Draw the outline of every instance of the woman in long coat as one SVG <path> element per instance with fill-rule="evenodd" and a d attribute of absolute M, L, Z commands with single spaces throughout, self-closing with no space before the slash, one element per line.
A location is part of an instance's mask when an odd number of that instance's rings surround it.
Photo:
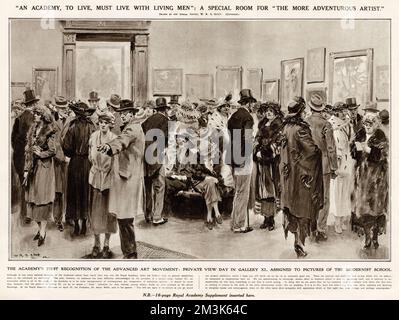
<path fill-rule="evenodd" d="M 351 215 L 351 194 L 353 190 L 354 160 L 351 156 L 350 145 L 354 135 L 350 122 L 350 118 L 346 114 L 346 108 L 344 103 L 336 103 L 333 108 L 334 115 L 329 120 L 333 129 L 333 134 L 335 141 L 338 164 L 338 168 L 336 171 L 337 177 L 331 180 L 330 193 L 330 212 L 334 217 L 335 232 L 340 234 L 342 231 L 347 229 L 347 223 Z"/>
<path fill-rule="evenodd" d="M 62 147 L 66 156 L 70 158 L 67 183 L 67 199 L 66 216 L 74 221 L 74 235 L 85 235 L 86 231 L 86 223 L 89 213 L 89 184 L 88 180 L 90 168 L 90 164 L 88 159 L 89 147 L 89 139 L 92 133 L 96 130 L 94 125 L 90 118 L 95 109 L 90 109 L 84 102 L 78 102 L 70 105 L 76 116 L 70 123 L 69 128 L 62 143 Z M 83 221 L 80 229 L 79 220 Z"/>
<path fill-rule="evenodd" d="M 280 159 L 279 150 L 281 139 L 280 131 L 282 124 L 282 115 L 280 107 L 277 103 L 270 102 L 261 105 L 259 111 L 262 117 L 259 123 L 259 129 L 256 138 L 256 144 L 254 150 L 254 158 L 257 169 L 255 189 L 256 200 L 261 203 L 261 213 L 264 217 L 264 221 L 260 229 L 268 228 L 269 231 L 274 230 L 275 226 L 274 218 L 280 197 L 280 184 L 279 165 Z"/>
<path fill-rule="evenodd" d="M 303 98 L 299 97 L 295 97 L 293 101 L 289 103 L 288 108 L 289 113 L 283 124 L 281 148 L 280 172 L 281 194 L 281 206 L 284 212 L 284 223 L 283 225 L 286 238 L 289 230 L 295 235 L 295 241 L 294 248 L 298 258 L 303 257 L 307 255 L 303 248 L 306 237 L 316 228 L 316 215 L 323 202 L 323 189 L 321 159 L 321 155 L 320 151 L 312 138 L 310 126 L 304 121 L 305 115 L 305 102 Z"/>
<path fill-rule="evenodd" d="M 111 130 L 112 127 L 115 122 L 115 118 L 110 111 L 98 115 L 98 125 L 99 129 L 91 135 L 89 142 L 89 159 L 91 166 L 89 177 L 90 191 L 90 224 L 94 234 L 95 240 L 94 246 L 92 252 L 92 258 L 96 258 L 100 257 L 101 244 L 100 239 L 100 234 L 105 234 L 104 245 L 101 255 L 102 258 L 107 259 L 112 258 L 112 253 L 109 248 L 109 242 L 111 233 L 116 233 L 117 229 L 117 221 L 115 216 L 109 213 L 109 192 L 112 178 L 111 173 L 114 159 L 98 151 L 97 147 L 103 143 L 107 143 L 117 137 Z"/>
<path fill-rule="evenodd" d="M 29 130 L 27 136 L 27 144 L 25 150 L 25 156 L 24 179 L 23 183 L 26 187 L 25 199 L 27 204 L 27 216 L 36 222 L 39 226 L 39 230 L 33 240 L 38 240 L 38 246 L 43 245 L 46 237 L 46 230 L 47 222 L 51 220 L 53 203 L 55 198 L 55 176 L 53 160 L 56 151 L 55 142 L 55 135 L 56 129 L 52 123 L 53 119 L 49 111 L 44 106 L 38 106 L 33 109 L 34 123 Z"/>
<path fill-rule="evenodd" d="M 388 141 L 383 131 L 377 127 L 380 125 L 378 115 L 370 113 L 364 116 L 363 121 L 366 132 L 366 141 L 362 143 L 357 142 L 356 147 L 357 151 L 360 152 L 359 165 L 356 170 L 357 188 L 355 192 L 356 205 L 355 210 L 360 225 L 363 227 L 365 235 L 365 249 L 370 248 L 372 243 L 375 249 L 379 248 L 378 236 L 385 231 L 386 215 L 388 212 L 388 189 L 389 185 L 388 180 Z"/>

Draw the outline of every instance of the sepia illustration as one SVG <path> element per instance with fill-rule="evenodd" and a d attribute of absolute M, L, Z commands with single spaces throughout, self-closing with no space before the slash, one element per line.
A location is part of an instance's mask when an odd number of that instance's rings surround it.
<path fill-rule="evenodd" d="M 56 20 L 52 29 L 43 29 L 40 19 L 9 19 L 10 81 L 9 187 L 10 191 L 9 220 L 9 260 L 151 259 L 182 260 L 346 261 L 391 260 L 390 163 L 390 20 L 354 20 L 352 29 L 343 28 L 340 20 L 175 21 L 171 20 Z"/>

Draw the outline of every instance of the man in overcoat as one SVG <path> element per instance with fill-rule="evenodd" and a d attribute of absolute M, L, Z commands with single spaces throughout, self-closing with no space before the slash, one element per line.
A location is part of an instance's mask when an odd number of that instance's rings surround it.
<path fill-rule="evenodd" d="M 335 172 L 338 168 L 336 148 L 335 140 L 333 134 L 333 129 L 330 122 L 323 116 L 322 112 L 325 108 L 325 104 L 324 104 L 321 96 L 317 94 L 312 95 L 308 104 L 312 112 L 311 116 L 306 120 L 309 124 L 312 131 L 312 137 L 318 147 L 321 150 L 322 158 L 323 182 L 324 198 L 323 208 L 319 212 L 317 220 L 317 230 L 316 241 L 323 241 L 327 240 L 326 230 L 327 232 L 327 218 L 329 213 L 330 203 L 330 180 L 336 178 L 336 174 Z"/>
<path fill-rule="evenodd" d="M 57 113 L 57 120 L 53 121 L 56 128 L 55 139 L 56 153 L 54 159 L 55 183 L 55 196 L 53 212 L 53 217 L 59 231 L 64 231 L 63 220 L 66 209 L 66 204 L 67 174 L 69 159 L 65 155 L 62 148 L 62 142 L 69 127 L 69 124 L 73 117 L 69 116 L 69 109 L 67 100 L 62 96 L 56 96 L 54 99 L 54 103 Z"/>
<path fill-rule="evenodd" d="M 111 156 L 115 157 L 114 165 L 109 197 L 109 212 L 117 216 L 122 251 L 125 259 L 137 259 L 137 250 L 134 227 L 133 223 L 136 216 L 144 214 L 145 210 L 144 162 L 145 138 L 141 125 L 141 119 L 135 118 L 135 114 L 139 111 L 131 100 L 122 100 L 120 108 L 118 110 L 121 114 L 121 119 L 123 124 L 121 134 L 111 141 L 98 147 L 98 150 Z"/>
<path fill-rule="evenodd" d="M 168 123 L 169 121 L 167 115 L 168 106 L 165 98 L 161 97 L 156 99 L 155 105 L 154 107 L 155 113 L 142 123 L 144 134 L 151 133 L 156 134 L 156 130 L 163 135 L 162 141 L 156 141 L 161 144 L 155 150 L 149 149 L 149 146 L 154 144 L 153 139 L 149 140 L 146 139 L 146 151 L 145 174 L 146 196 L 146 213 L 145 218 L 147 222 L 151 222 L 155 225 L 165 224 L 168 219 L 162 216 L 164 203 L 165 185 L 165 175 L 164 158 L 168 140 Z"/>
<path fill-rule="evenodd" d="M 31 111 L 33 107 L 35 107 L 40 99 L 36 97 L 34 91 L 28 88 L 24 93 L 24 97 L 23 104 L 25 106 L 25 110 L 16 118 L 12 129 L 11 138 L 11 142 L 13 150 L 13 161 L 19 180 L 19 184 L 22 186 L 24 178 L 25 148 L 27 141 L 27 134 L 33 122 L 34 117 Z M 27 208 L 25 198 L 25 191 L 21 186 L 20 205 L 20 216 L 22 220 L 26 223 L 30 223 L 31 219 L 27 217 Z"/>
<path fill-rule="evenodd" d="M 228 119 L 228 128 L 230 136 L 231 146 L 230 152 L 235 188 L 235 192 L 233 201 L 232 218 L 232 230 L 236 233 L 245 233 L 253 230 L 249 225 L 249 210 L 248 206 L 249 202 L 252 166 L 253 132 L 254 121 L 249 109 L 251 104 L 256 102 L 256 99 L 253 97 L 250 89 L 243 89 L 240 93 L 240 100 L 237 102 L 242 106 Z"/>

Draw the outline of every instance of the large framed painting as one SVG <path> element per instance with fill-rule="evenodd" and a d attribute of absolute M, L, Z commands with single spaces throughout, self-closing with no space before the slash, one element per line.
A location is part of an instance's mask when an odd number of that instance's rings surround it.
<path fill-rule="evenodd" d="M 366 102 L 372 100 L 373 58 L 373 49 L 372 49 L 330 53 L 329 71 L 329 102 L 334 103 L 340 101 L 345 101 L 346 98 L 355 97 L 357 102 L 364 106 Z"/>
<path fill-rule="evenodd" d="M 257 100 L 261 99 L 262 80 L 263 78 L 263 70 L 260 68 L 248 68 L 247 71 L 246 84 L 246 88 L 247 88 L 251 89 L 253 97 L 254 96 Z"/>
<path fill-rule="evenodd" d="M 312 83 L 323 82 L 325 81 L 325 66 L 326 48 L 314 48 L 307 51 L 306 72 L 306 79 L 308 83 Z"/>
<path fill-rule="evenodd" d="M 214 97 L 213 92 L 213 76 L 209 74 L 185 74 L 185 90 L 186 98 L 211 99 Z"/>
<path fill-rule="evenodd" d="M 327 88 L 325 87 L 307 87 L 306 90 L 306 98 L 305 96 L 306 101 L 310 101 L 311 96 L 314 94 L 318 94 L 322 99 L 324 103 L 327 103 Z"/>
<path fill-rule="evenodd" d="M 376 84 L 376 92 L 375 96 L 377 101 L 389 101 L 390 91 L 390 73 L 389 66 L 385 65 L 381 66 L 377 66 L 376 69 L 376 78 L 375 76 Z"/>
<path fill-rule="evenodd" d="M 267 79 L 262 82 L 262 101 L 267 102 L 271 102 L 271 101 L 275 102 L 279 102 L 279 79 Z"/>
<path fill-rule="evenodd" d="M 227 94 L 232 93 L 234 97 L 238 97 L 240 91 L 242 87 L 242 67 L 238 66 L 216 66 L 216 98 L 225 97 Z"/>
<path fill-rule="evenodd" d="M 182 85 L 183 69 L 153 69 L 153 96 L 168 96 L 175 95 L 182 96 Z"/>
<path fill-rule="evenodd" d="M 43 102 L 47 100 L 51 100 L 57 95 L 58 75 L 58 67 L 34 67 L 32 70 L 32 83 L 36 96 L 40 97 L 40 100 Z"/>
<path fill-rule="evenodd" d="M 285 60 L 281 61 L 281 69 L 280 98 L 282 110 L 286 110 L 288 102 L 295 96 L 302 96 L 303 92 L 303 85 L 304 63 L 304 58 L 295 58 L 297 59 Z"/>

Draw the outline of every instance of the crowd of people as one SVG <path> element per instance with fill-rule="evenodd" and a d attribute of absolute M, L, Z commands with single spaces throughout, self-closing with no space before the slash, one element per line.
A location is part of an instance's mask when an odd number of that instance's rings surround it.
<path fill-rule="evenodd" d="M 224 222 L 218 206 L 223 197 L 232 195 L 231 230 L 236 233 L 245 233 L 253 231 L 250 220 L 251 213 L 264 215 L 260 229 L 275 230 L 275 214 L 282 212 L 285 237 L 290 232 L 295 235 L 294 249 L 298 258 L 306 256 L 305 241 L 308 236 L 318 242 L 328 241 L 327 230 L 329 221 L 333 221 L 335 232 L 339 234 L 348 228 L 365 238 L 364 249 L 379 248 L 378 236 L 384 233 L 388 211 L 389 159 L 388 155 L 389 135 L 389 114 L 387 110 L 378 111 L 376 103 L 368 102 L 361 115 L 355 97 L 328 106 L 318 94 L 313 94 L 307 102 L 300 96 L 287 103 L 285 115 L 278 102 L 257 102 L 250 89 L 242 89 L 236 103 L 231 94 L 219 99 L 187 99 L 180 103 L 178 96 L 171 96 L 169 103 L 164 96 L 140 105 L 114 94 L 104 103 L 95 91 L 89 93 L 88 103 L 68 100 L 61 96 L 54 97 L 53 101 L 40 102 L 31 89 L 26 89 L 23 99 L 12 101 L 12 173 L 13 201 L 19 203 L 21 220 L 25 223 L 37 223 L 37 232 L 32 239 L 41 247 L 45 242 L 47 224 L 54 222 L 61 233 L 65 222 L 73 227 L 73 236 L 85 236 L 89 227 L 95 236 L 91 257 L 108 259 L 114 256 L 109 247 L 110 236 L 119 230 L 120 244 L 125 259 L 137 259 L 134 220 L 138 215 L 144 215 L 146 222 L 158 226 L 169 222 L 164 207 L 165 199 L 184 193 L 201 195 L 206 205 L 205 227 L 210 230 Z"/>

